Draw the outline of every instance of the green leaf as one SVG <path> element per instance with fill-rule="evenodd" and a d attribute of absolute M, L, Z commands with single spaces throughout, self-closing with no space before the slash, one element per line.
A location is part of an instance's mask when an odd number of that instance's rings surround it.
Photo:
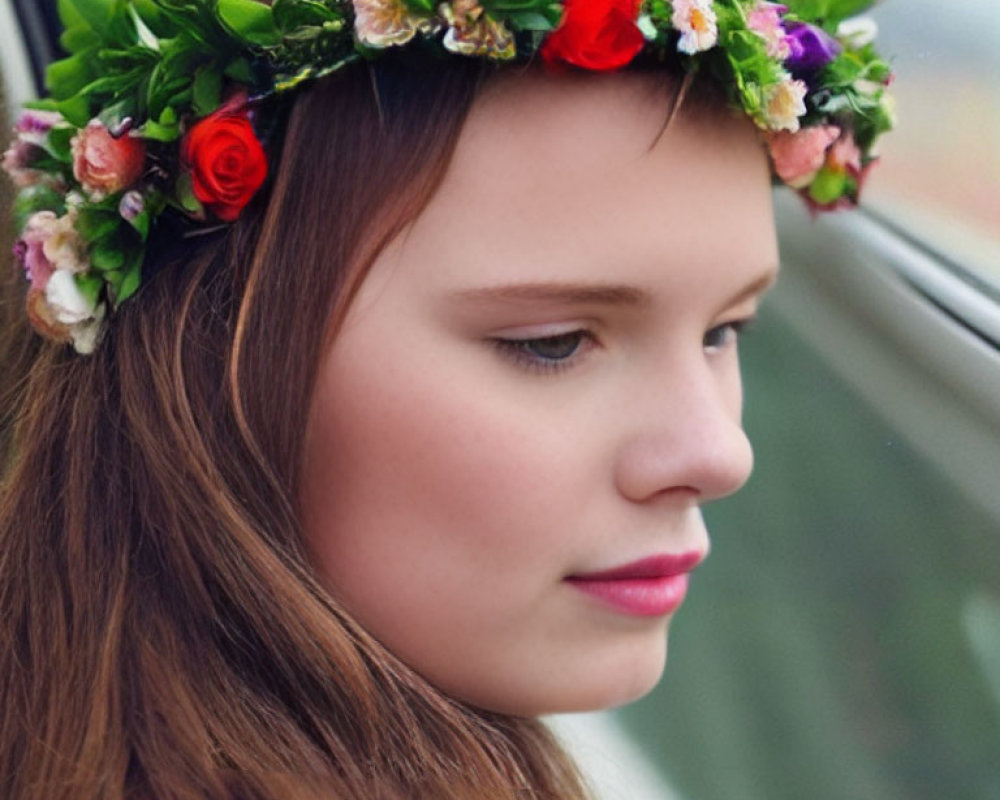
<path fill-rule="evenodd" d="M 96 305 L 101 290 L 104 284 L 102 277 L 88 273 L 80 273 L 73 276 L 78 289 L 81 293 L 92 305 Z"/>
<path fill-rule="evenodd" d="M 59 99 L 66 99 L 76 94 L 86 86 L 94 77 L 93 60 L 80 53 L 54 62 L 47 67 L 45 75 L 45 82 L 52 95 Z"/>
<path fill-rule="evenodd" d="M 229 63 L 226 67 L 224 71 L 225 76 L 239 83 L 248 84 L 252 79 L 252 71 L 249 61 L 244 57 L 238 57 Z"/>
<path fill-rule="evenodd" d="M 99 271 L 105 272 L 120 269 L 124 263 L 125 259 L 117 236 L 109 236 L 99 241 L 90 251 L 90 261 L 92 266 Z"/>
<path fill-rule="evenodd" d="M 825 205 L 833 202 L 845 194 L 848 183 L 848 179 L 845 173 L 823 167 L 808 188 L 809 195 L 817 203 Z"/>
<path fill-rule="evenodd" d="M 101 110 L 98 116 L 99 121 L 106 127 L 110 129 L 118 128 L 126 118 L 131 117 L 134 119 L 137 113 L 137 106 L 134 97 L 126 97 L 120 101 L 109 106 Z"/>
<path fill-rule="evenodd" d="M 559 24 L 559 16 L 554 20 L 538 12 L 528 11 L 530 12 L 519 12 L 511 14 L 508 18 L 515 29 L 525 31 L 536 31 L 545 32 L 553 30 Z"/>
<path fill-rule="evenodd" d="M 148 26 L 135 7 L 130 3 L 127 7 L 135 28 L 136 35 L 140 44 L 150 50 L 157 52 L 161 49 L 158 38 L 155 34 Z"/>
<path fill-rule="evenodd" d="M 325 22 L 337 22 L 343 20 L 342 15 L 332 8 L 316 0 L 274 0 L 271 6 L 274 16 L 275 23 L 282 32 L 287 34 L 301 27 L 317 26 L 322 27 Z"/>
<path fill-rule="evenodd" d="M 819 24 L 831 31 L 843 20 L 861 13 L 867 10 L 876 4 L 877 0 L 785 0 L 790 12 L 805 21 Z"/>
<path fill-rule="evenodd" d="M 78 54 L 85 50 L 98 47 L 101 43 L 101 38 L 89 25 L 79 24 L 65 29 L 60 38 L 60 43 L 64 50 L 71 54 Z"/>
<path fill-rule="evenodd" d="M 51 129 L 46 137 L 45 148 L 52 156 L 62 163 L 67 164 L 72 163 L 71 144 L 72 138 L 77 134 L 78 130 L 72 127 L 60 125 Z"/>
<path fill-rule="evenodd" d="M 412 11 L 422 14 L 433 15 L 435 12 L 435 7 L 434 0 L 403 0 L 403 3 Z"/>
<path fill-rule="evenodd" d="M 116 291 L 115 301 L 116 305 L 121 303 L 130 298 L 137 291 L 141 284 L 142 261 L 141 253 L 136 263 L 125 273 Z"/>
<path fill-rule="evenodd" d="M 222 74 L 213 67 L 206 66 L 199 69 L 196 73 L 193 85 L 193 107 L 197 116 L 202 117 L 209 115 L 221 105 L 221 98 L 223 78 Z"/>
<path fill-rule="evenodd" d="M 218 0 L 217 11 L 219 18 L 238 36 L 249 43 L 264 46 L 272 46 L 280 43 L 280 34 L 275 25 L 273 14 L 270 7 L 252 0 Z"/>
<path fill-rule="evenodd" d="M 179 127 L 176 123 L 172 125 L 165 125 L 153 119 L 148 119 L 139 129 L 139 137 L 165 143 L 176 141 L 181 135 Z"/>
<path fill-rule="evenodd" d="M 56 103 L 56 109 L 70 123 L 79 128 L 85 127 L 91 118 L 90 103 L 88 98 L 82 95 L 78 95 Z"/>
<path fill-rule="evenodd" d="M 102 32 L 111 20 L 113 0 L 60 0 L 59 5 L 60 14 L 64 21 L 71 20 L 75 22 L 83 21 L 98 33 Z"/>
<path fill-rule="evenodd" d="M 98 243 L 115 232 L 123 221 L 116 210 L 108 210 L 93 206 L 84 205 L 78 212 L 76 223 L 76 228 L 80 235 L 89 242 Z"/>
<path fill-rule="evenodd" d="M 495 19 L 508 21 L 517 29 L 527 31 L 539 31 L 546 32 L 558 26 L 561 20 L 563 11 L 562 4 L 551 0 L 484 0 L 483 5 L 486 12 Z M 434 11 L 434 4 L 431 3 L 430 12 Z"/>
<path fill-rule="evenodd" d="M 81 16 L 74 3 L 69 0 L 57 0 L 57 10 L 59 18 L 64 28 L 69 28 L 79 26 L 91 27 L 84 17 Z"/>
<path fill-rule="evenodd" d="M 136 230 L 143 242 L 147 239 L 153 217 L 153 213 L 147 202 L 147 206 L 142 212 L 131 219 L 127 220 L 134 230 Z"/>
<path fill-rule="evenodd" d="M 191 173 L 184 172 L 178 178 L 176 182 L 176 198 L 182 209 L 194 215 L 204 215 L 204 207 L 194 194 Z"/>
<path fill-rule="evenodd" d="M 60 216 L 65 213 L 65 197 L 51 187 L 44 184 L 36 184 L 36 185 L 24 188 L 15 196 L 12 209 L 13 220 L 17 231 L 23 230 L 29 218 L 34 214 L 40 211 L 51 211 Z"/>
<path fill-rule="evenodd" d="M 136 11 L 148 27 L 160 38 L 165 38 L 176 33 L 173 29 L 168 18 L 162 12 L 157 3 L 153 0 L 132 0 L 132 4 Z"/>
<path fill-rule="evenodd" d="M 868 10 L 872 7 L 877 4 L 878 0 L 829 0 L 827 12 L 828 18 L 833 22 L 838 23 L 843 20 L 860 14 Z"/>

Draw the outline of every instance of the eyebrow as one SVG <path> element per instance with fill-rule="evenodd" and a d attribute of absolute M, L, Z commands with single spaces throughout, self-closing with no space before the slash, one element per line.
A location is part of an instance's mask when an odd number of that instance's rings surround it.
<path fill-rule="evenodd" d="M 571 284 L 552 282 L 543 283 L 521 283 L 463 290 L 454 293 L 455 297 L 460 300 L 485 302 L 500 301 L 537 301 L 576 304 L 639 305 L 648 303 L 650 298 L 647 292 L 631 286 L 602 284 Z"/>
<path fill-rule="evenodd" d="M 628 285 L 602 284 L 571 284 L 555 282 L 519 283 L 460 290 L 451 295 L 461 301 L 481 302 L 508 301 L 512 302 L 529 301 L 571 304 L 594 304 L 628 306 L 639 306 L 649 304 L 651 296 L 644 290 Z M 777 268 L 770 268 L 742 289 L 726 303 L 726 307 L 737 305 L 769 289 L 776 282 Z"/>
<path fill-rule="evenodd" d="M 740 304 L 754 297 L 762 294 L 774 286 L 777 280 L 778 274 L 778 267 L 769 267 L 766 272 L 758 277 L 732 297 L 725 305 L 726 308 Z"/>

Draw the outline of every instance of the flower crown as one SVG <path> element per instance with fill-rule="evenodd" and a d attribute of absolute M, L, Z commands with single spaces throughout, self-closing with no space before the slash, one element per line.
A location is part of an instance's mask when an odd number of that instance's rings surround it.
<path fill-rule="evenodd" d="M 147 239 L 161 214 L 172 213 L 194 229 L 234 222 L 266 180 L 269 165 L 257 131 L 268 121 L 262 100 L 410 42 L 448 54 L 500 61 L 539 59 L 550 65 L 589 70 L 615 70 L 639 58 L 679 58 L 687 71 L 711 75 L 723 85 L 732 103 L 756 122 L 768 143 L 775 179 L 797 189 L 816 210 L 855 205 L 879 135 L 893 127 L 889 65 L 873 50 L 874 23 L 853 17 L 875 0 L 786 0 L 787 5 L 761 0 L 275 0 L 269 6 L 255 0 L 64 0 L 58 5 L 65 28 L 61 41 L 69 56 L 51 65 L 46 76 L 51 97 L 28 105 L 2 163 L 19 189 L 13 210 L 19 235 L 14 254 L 28 275 L 28 315 L 39 332 L 85 353 L 94 350 L 108 314 L 140 288 Z"/>

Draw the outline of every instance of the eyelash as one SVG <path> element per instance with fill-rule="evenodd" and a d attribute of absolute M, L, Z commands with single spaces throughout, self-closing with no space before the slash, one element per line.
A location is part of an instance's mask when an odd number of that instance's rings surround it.
<path fill-rule="evenodd" d="M 520 339 L 509 339 L 497 338 L 491 340 L 495 347 L 506 357 L 514 361 L 517 365 L 536 372 L 550 374 L 570 368 L 581 356 L 581 347 L 586 343 L 594 344 L 595 338 L 591 332 L 580 329 L 551 336 Z M 536 347 L 540 344 L 555 344 L 564 341 L 572 346 L 572 350 L 564 356 L 555 358 L 547 357 L 531 351 L 531 347 Z"/>
<path fill-rule="evenodd" d="M 717 344 L 710 344 L 713 335 L 721 334 L 727 331 L 731 331 L 734 337 L 733 343 L 737 343 L 741 338 L 751 331 L 756 322 L 756 317 L 750 317 L 742 319 L 729 321 L 713 328 L 708 331 L 703 338 L 703 347 L 712 352 L 717 352 L 726 347 L 729 342 L 724 342 Z"/>
<path fill-rule="evenodd" d="M 582 357 L 581 348 L 586 344 L 594 344 L 596 340 L 592 332 L 582 329 L 550 336 L 521 339 L 511 339 L 497 338 L 490 340 L 499 351 L 518 365 L 532 371 L 547 374 L 556 373 L 571 367 Z M 714 337 L 729 331 L 735 336 L 734 343 L 751 330 L 756 320 L 755 317 L 730 321 L 710 329 L 703 338 L 703 348 L 717 353 L 730 343 L 726 341 L 715 344 L 710 343 Z M 541 344 L 557 344 L 563 342 L 573 347 L 564 356 L 552 357 L 541 355 L 531 350 Z"/>

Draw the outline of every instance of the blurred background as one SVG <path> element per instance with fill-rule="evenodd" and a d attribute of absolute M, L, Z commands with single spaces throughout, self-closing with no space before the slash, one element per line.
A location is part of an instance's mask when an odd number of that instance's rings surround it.
<path fill-rule="evenodd" d="M 864 212 L 814 221 L 784 192 L 777 193 L 784 276 L 745 343 L 746 425 L 758 455 L 754 477 L 742 494 L 706 509 L 714 555 L 697 571 L 687 603 L 672 625 L 667 677 L 651 697 L 616 712 L 559 719 L 553 724 L 575 743 L 606 797 L 627 800 L 1000 800 L 1000 3 L 990 0 L 885 0 L 871 12 L 881 27 L 880 48 L 895 64 L 900 130 L 886 137 L 882 162 L 870 178 Z M 7 101 L 29 95 L 40 71 L 15 67 L 21 50 L 43 62 L 53 51 L 50 0 L 0 0 L 0 44 Z M 3 229 L 0 244 L 8 252 L 11 232 Z"/>

